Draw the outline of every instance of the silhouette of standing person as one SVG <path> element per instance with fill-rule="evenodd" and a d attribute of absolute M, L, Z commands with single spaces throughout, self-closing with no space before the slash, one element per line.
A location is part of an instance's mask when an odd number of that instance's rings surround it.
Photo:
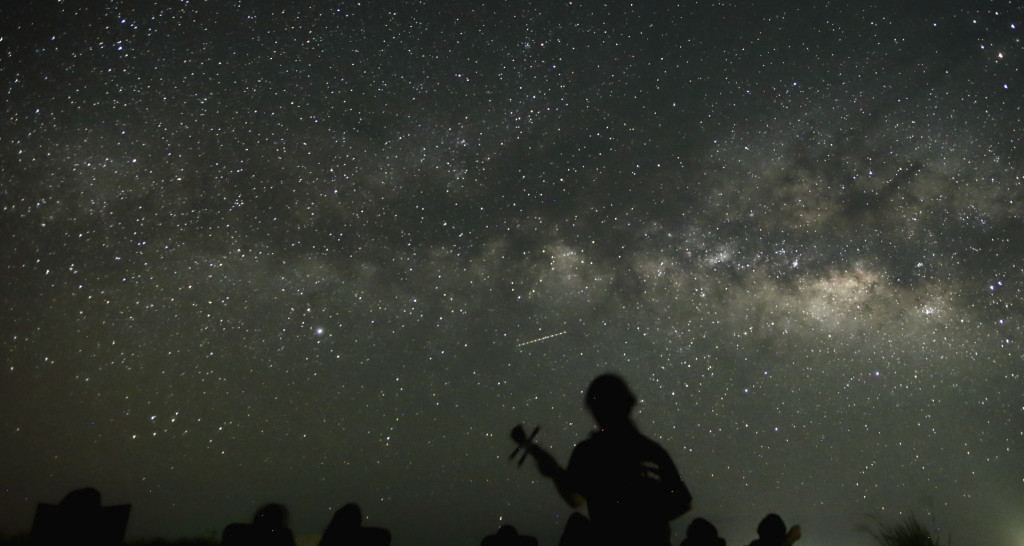
<path fill-rule="evenodd" d="M 597 545 L 669 546 L 671 538 L 670 521 L 692 508 L 692 498 L 669 455 L 660 445 L 641 434 L 629 418 L 636 399 L 619 376 L 606 373 L 593 380 L 586 393 L 586 405 L 600 428 L 575 447 L 566 468 L 562 468 L 548 452 L 528 440 L 523 446 L 533 455 L 542 474 L 552 478 L 560 495 L 572 508 L 586 503 L 592 526 L 592 537 Z"/>

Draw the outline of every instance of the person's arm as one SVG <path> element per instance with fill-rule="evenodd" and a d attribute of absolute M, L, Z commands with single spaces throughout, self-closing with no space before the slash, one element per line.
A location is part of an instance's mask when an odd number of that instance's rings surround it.
<path fill-rule="evenodd" d="M 553 456 L 536 444 L 530 444 L 528 447 L 530 453 L 536 461 L 538 469 L 541 474 L 552 479 L 559 494 L 569 506 L 575 508 L 580 506 L 585 502 L 585 498 L 580 494 L 572 480 L 568 471 L 560 466 Z"/>
<path fill-rule="evenodd" d="M 692 509 L 692 496 L 684 482 L 682 480 L 670 456 L 664 450 L 659 447 L 663 460 L 661 464 L 663 473 L 662 478 L 666 487 L 665 500 L 664 504 L 666 511 L 666 516 L 668 520 L 672 520 L 689 511 Z"/>
<path fill-rule="evenodd" d="M 802 533 L 799 525 L 795 525 L 790 528 L 788 532 L 785 540 L 784 545 L 789 546 L 793 546 L 791 545 L 801 538 Z"/>

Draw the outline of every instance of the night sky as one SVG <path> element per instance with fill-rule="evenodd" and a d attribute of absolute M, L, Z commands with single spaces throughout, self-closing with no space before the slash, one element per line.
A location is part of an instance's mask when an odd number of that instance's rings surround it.
<path fill-rule="evenodd" d="M 0 533 L 26 532 L 37 502 L 56 502 L 74 487 L 95 486 L 106 504 L 133 503 L 128 537 L 208 536 L 272 500 L 287 505 L 296 534 L 320 533 L 338 505 L 358 501 L 369 524 L 390 528 L 396 545 L 473 545 L 506 523 L 553 546 L 570 511 L 532 465 L 509 462 L 512 425 L 542 426 L 537 439 L 563 462 L 594 426 L 583 406 L 583 390 L 602 371 L 622 373 L 638 396 L 637 426 L 668 449 L 695 497 L 694 510 L 673 523 L 675 544 L 695 515 L 709 518 L 732 545 L 747 544 L 768 511 L 803 526 L 803 546 L 872 544 L 862 526 L 912 513 L 962 546 L 1016 546 L 1024 542 L 1024 322 L 1024 10 L 1019 2 L 697 1 L 684 3 L 569 1 L 161 2 L 5 1 L 0 8 L 0 206 Z"/>

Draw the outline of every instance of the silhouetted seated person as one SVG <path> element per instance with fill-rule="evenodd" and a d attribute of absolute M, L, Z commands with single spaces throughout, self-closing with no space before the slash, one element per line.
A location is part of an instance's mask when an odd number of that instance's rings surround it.
<path fill-rule="evenodd" d="M 524 445 L 535 458 L 540 472 L 553 480 L 560 495 L 572 508 L 587 503 L 595 545 L 666 546 L 670 544 L 670 521 L 691 508 L 692 498 L 669 455 L 660 445 L 641 434 L 629 418 L 636 400 L 622 379 L 614 374 L 605 374 L 595 379 L 588 388 L 586 404 L 600 428 L 574 448 L 567 467 L 563 469 L 550 454 L 524 437 L 520 427 L 513 431 L 514 439 Z"/>
<path fill-rule="evenodd" d="M 222 535 L 221 545 L 226 546 L 295 546 L 294 534 L 287 526 L 287 509 L 281 504 L 268 504 L 257 511 L 252 524 L 233 523 L 227 526 Z"/>
<path fill-rule="evenodd" d="M 726 541 L 718 536 L 717 528 L 707 520 L 703 518 L 696 518 L 688 525 L 686 533 L 686 537 L 680 544 L 680 546 L 726 546 Z"/>
<path fill-rule="evenodd" d="M 772 513 L 764 517 L 759 524 L 757 530 L 759 538 L 749 544 L 752 546 L 790 546 L 801 537 L 801 530 L 799 525 L 795 525 L 787 531 L 785 524 L 779 515 Z"/>
<path fill-rule="evenodd" d="M 387 529 L 372 527 L 362 527 L 362 511 L 356 503 L 349 503 L 335 511 L 331 521 L 320 540 L 320 546 L 389 546 L 391 541 L 391 534 Z"/>
<path fill-rule="evenodd" d="M 124 537 L 131 506 L 121 505 L 102 507 L 100 492 L 93 488 L 83 488 L 68 493 L 58 505 L 41 503 L 37 508 L 31 532 L 32 543 L 39 545 L 62 545 L 78 543 L 102 546 L 111 546 L 123 544 Z"/>
<path fill-rule="evenodd" d="M 534 537 L 519 534 L 516 528 L 510 525 L 502 525 L 494 535 L 489 535 L 481 541 L 481 546 L 538 546 L 538 540 Z"/>

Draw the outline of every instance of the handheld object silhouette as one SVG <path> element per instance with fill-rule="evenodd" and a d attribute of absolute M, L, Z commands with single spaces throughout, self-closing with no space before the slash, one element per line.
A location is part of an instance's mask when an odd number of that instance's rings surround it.
<path fill-rule="evenodd" d="M 509 459 L 514 459 L 521 449 L 523 452 L 517 464 L 518 467 L 523 464 L 530 452 L 530 448 L 533 444 L 533 440 L 537 435 L 539 431 L 539 426 L 535 427 L 528 438 L 523 427 L 521 424 L 515 426 L 511 432 L 511 439 L 516 442 L 517 446 L 514 451 L 510 454 Z"/>

